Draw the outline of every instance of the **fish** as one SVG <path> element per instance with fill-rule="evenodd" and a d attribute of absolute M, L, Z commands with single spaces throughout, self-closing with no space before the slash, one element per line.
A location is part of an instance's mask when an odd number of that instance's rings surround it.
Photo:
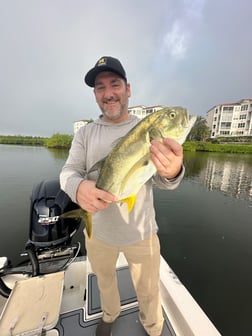
<path fill-rule="evenodd" d="M 188 109 L 178 106 L 174 107 L 166 107 L 151 114 L 143 119 L 124 136 L 120 138 L 106 158 L 97 163 L 90 171 L 95 170 L 99 165 L 99 172 L 96 187 L 106 191 L 116 196 L 119 203 L 126 203 L 128 208 L 129 213 L 134 206 L 137 196 L 139 190 L 157 171 L 155 166 L 151 159 L 151 155 L 150 148 L 152 140 L 156 140 L 161 141 L 165 138 L 172 138 L 182 145 L 193 126 L 196 120 L 196 116 L 189 117 Z M 92 235 L 92 217 L 90 213 L 83 214 L 84 209 L 77 214 L 84 219 L 88 236 L 90 239 Z M 69 216 L 75 216 L 79 210 L 74 210 L 64 215 Z"/>
<path fill-rule="evenodd" d="M 138 191 L 156 172 L 156 168 L 151 159 L 150 145 L 152 140 L 156 140 L 161 141 L 165 138 L 172 138 L 182 145 L 194 124 L 196 120 L 196 116 L 189 117 L 187 109 L 179 107 L 167 107 L 153 113 L 143 119 L 122 138 L 118 142 L 102 163 L 98 179 L 96 183 L 96 187 L 111 193 L 116 196 L 120 203 L 125 202 L 128 206 L 129 213 L 134 205 Z"/>

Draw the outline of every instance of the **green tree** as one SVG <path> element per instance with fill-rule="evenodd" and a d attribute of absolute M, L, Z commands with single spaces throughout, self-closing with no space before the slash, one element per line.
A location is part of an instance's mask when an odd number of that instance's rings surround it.
<path fill-rule="evenodd" d="M 208 126 L 207 127 L 207 123 L 206 119 L 200 116 L 198 116 L 196 121 L 191 131 L 188 136 L 188 140 L 193 141 L 204 141 L 208 138 L 210 134 L 210 130 Z"/>
<path fill-rule="evenodd" d="M 70 148 L 73 137 L 72 135 L 65 134 L 61 134 L 57 133 L 53 135 L 52 136 L 52 137 L 48 139 L 47 143 L 47 147 L 52 148 Z"/>

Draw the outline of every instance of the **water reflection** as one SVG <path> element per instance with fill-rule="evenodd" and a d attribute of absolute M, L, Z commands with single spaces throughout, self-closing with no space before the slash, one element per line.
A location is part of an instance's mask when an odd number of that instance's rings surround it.
<path fill-rule="evenodd" d="M 61 149 L 49 148 L 47 149 L 50 154 L 51 154 L 53 158 L 57 160 L 61 160 L 65 161 L 68 155 L 69 150 Z"/>
<path fill-rule="evenodd" d="M 185 153 L 186 177 L 191 179 L 197 176 L 200 180 L 207 188 L 210 191 L 218 190 L 227 195 L 244 200 L 252 201 L 252 156 L 248 155 L 229 154 L 207 153 Z"/>

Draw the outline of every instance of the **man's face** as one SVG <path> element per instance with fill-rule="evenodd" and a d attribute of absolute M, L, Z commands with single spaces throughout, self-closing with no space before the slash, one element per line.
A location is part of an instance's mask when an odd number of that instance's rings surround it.
<path fill-rule="evenodd" d="M 127 84 L 120 76 L 113 72 L 108 71 L 104 71 L 97 75 L 95 82 L 94 90 L 96 101 L 100 108 L 103 114 L 104 121 L 112 122 L 116 123 L 124 121 L 129 118 L 128 111 L 128 99 L 130 96 L 130 84 Z"/>

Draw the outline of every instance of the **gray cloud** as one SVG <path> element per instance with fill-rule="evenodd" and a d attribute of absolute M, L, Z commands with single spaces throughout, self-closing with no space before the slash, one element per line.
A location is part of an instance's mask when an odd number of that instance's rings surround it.
<path fill-rule="evenodd" d="M 35 2 L 31 0 L 14 0 L 0 3 L 0 109 L 1 113 L 0 134 L 12 134 L 51 135 L 56 132 L 65 133 L 73 133 L 73 121 L 83 118 L 96 118 L 99 114 L 91 89 L 85 86 L 83 76 L 101 55 L 112 55 L 119 58 L 125 66 L 132 89 L 131 105 L 153 105 L 158 104 L 187 106 L 191 112 L 205 117 L 207 110 L 219 102 L 235 101 L 242 98 L 251 98 L 250 80 L 251 76 L 251 50 L 250 35 L 252 24 L 250 16 L 252 4 L 249 0 L 243 0 L 236 2 L 211 0 L 160 0 L 155 2 L 151 0 L 126 1 L 121 4 L 114 0 L 106 2 L 100 0 L 88 1 L 45 0 Z"/>

